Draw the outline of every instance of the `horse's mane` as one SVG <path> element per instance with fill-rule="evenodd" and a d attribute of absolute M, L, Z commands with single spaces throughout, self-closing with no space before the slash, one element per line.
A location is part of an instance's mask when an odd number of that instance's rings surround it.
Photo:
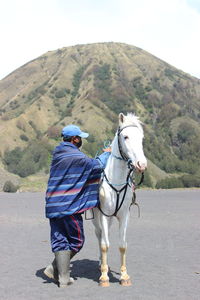
<path fill-rule="evenodd" d="M 143 134 L 143 130 L 142 125 L 143 124 L 135 114 L 131 113 L 127 113 L 127 115 L 125 116 L 123 125 L 127 126 L 128 125 L 134 125 L 138 127 L 141 131 Z"/>

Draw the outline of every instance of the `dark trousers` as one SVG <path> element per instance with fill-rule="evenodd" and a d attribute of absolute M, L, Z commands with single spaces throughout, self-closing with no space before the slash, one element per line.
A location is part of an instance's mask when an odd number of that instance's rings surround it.
<path fill-rule="evenodd" d="M 80 214 L 73 214 L 75 215 L 71 215 L 60 218 L 52 218 L 48 220 L 50 220 L 51 236 L 51 242 L 52 252 L 55 252 L 63 250 L 70 250 L 75 252 L 79 252 L 83 246 L 85 238 L 84 235 L 83 222 L 82 215 Z"/>

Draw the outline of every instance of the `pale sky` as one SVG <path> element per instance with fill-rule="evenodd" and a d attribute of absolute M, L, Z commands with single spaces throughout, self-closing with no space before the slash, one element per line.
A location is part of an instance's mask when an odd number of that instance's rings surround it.
<path fill-rule="evenodd" d="M 196 77 L 200 78 L 200 0 L 0 0 L 0 80 L 4 77 L 22 65 L 49 51 L 64 47 L 82 44 L 101 42 L 118 42 L 125 43 L 142 48 L 161 59 L 179 69 Z"/>

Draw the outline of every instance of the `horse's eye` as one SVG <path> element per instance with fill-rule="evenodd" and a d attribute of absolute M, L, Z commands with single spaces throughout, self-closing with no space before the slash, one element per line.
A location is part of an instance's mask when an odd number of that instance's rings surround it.
<path fill-rule="evenodd" d="M 124 136 L 124 138 L 125 140 L 129 138 L 128 136 Z"/>

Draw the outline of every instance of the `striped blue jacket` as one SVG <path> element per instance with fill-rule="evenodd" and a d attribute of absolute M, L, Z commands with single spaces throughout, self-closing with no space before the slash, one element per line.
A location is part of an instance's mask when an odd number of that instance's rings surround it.
<path fill-rule="evenodd" d="M 84 154 L 74 145 L 68 142 L 62 142 L 54 150 L 46 194 L 46 218 L 53 218 L 55 217 L 60 218 L 64 216 L 79 213 L 97 206 L 99 202 L 99 183 L 103 169 L 101 162 L 97 159 L 93 159 L 88 157 Z"/>

